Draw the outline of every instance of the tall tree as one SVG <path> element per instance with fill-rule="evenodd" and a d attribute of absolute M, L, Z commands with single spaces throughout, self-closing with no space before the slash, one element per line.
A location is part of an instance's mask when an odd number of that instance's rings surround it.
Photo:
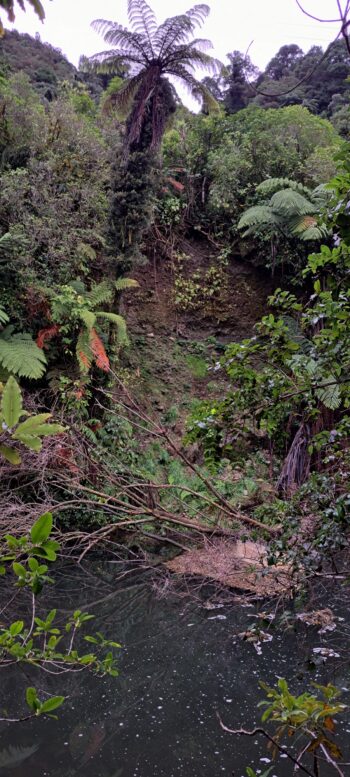
<path fill-rule="evenodd" d="M 235 113 L 248 105 L 250 99 L 254 96 L 254 92 L 249 85 L 248 81 L 255 79 L 258 75 L 258 69 L 253 65 L 249 56 L 235 50 L 228 55 L 229 65 L 225 67 L 223 72 L 224 88 L 224 101 L 227 112 L 231 114 Z"/>
<path fill-rule="evenodd" d="M 90 63 L 102 72 L 119 73 L 121 65 L 130 67 L 130 76 L 112 98 L 114 104 L 128 113 L 126 140 L 126 146 L 129 151 L 147 148 L 154 151 L 159 147 L 169 115 L 175 106 L 168 77 L 173 78 L 185 85 L 196 99 L 205 103 L 213 99 L 208 90 L 195 76 L 195 69 L 199 67 L 215 71 L 217 61 L 206 52 L 212 45 L 210 41 L 193 37 L 196 27 L 202 24 L 209 13 L 209 7 L 204 4 L 196 5 L 184 14 L 169 18 L 158 26 L 154 12 L 145 0 L 128 0 L 128 16 L 131 29 L 124 28 L 120 23 L 99 19 L 93 22 L 93 27 L 104 36 L 104 41 L 113 47 L 90 58 Z"/>

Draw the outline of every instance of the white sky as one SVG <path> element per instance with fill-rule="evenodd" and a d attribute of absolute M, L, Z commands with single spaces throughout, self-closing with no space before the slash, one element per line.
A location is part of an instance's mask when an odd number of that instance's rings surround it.
<path fill-rule="evenodd" d="M 323 25 L 304 16 L 294 0 L 207 0 L 211 8 L 211 13 L 199 35 L 213 41 L 215 55 L 221 59 L 235 49 L 245 52 L 250 42 L 254 40 L 250 53 L 253 63 L 263 68 L 280 46 L 286 43 L 297 43 L 305 51 L 314 44 L 326 46 L 340 26 L 328 24 Z M 17 11 L 15 25 L 5 25 L 33 35 L 38 31 L 42 39 L 61 49 L 71 62 L 78 64 L 80 54 L 90 55 L 104 48 L 103 40 L 90 27 L 91 21 L 97 17 L 115 20 L 127 25 L 126 0 L 46 0 L 42 0 L 46 10 L 46 19 L 43 25 L 29 8 L 26 13 Z M 200 0 L 149 0 L 160 21 L 167 17 L 184 11 Z M 333 18 L 337 17 L 336 0 L 304 0 L 304 6 L 309 12 L 321 17 Z M 5 22 L 3 10 L 2 17 Z"/>
<path fill-rule="evenodd" d="M 325 47 L 338 31 L 339 25 L 321 24 L 304 16 L 294 0 L 207 0 L 212 12 L 197 36 L 208 38 L 213 42 L 213 54 L 224 61 L 226 54 L 236 49 L 245 52 L 252 40 L 254 41 L 249 51 L 253 63 L 262 69 L 282 45 L 295 42 L 305 51 L 315 44 Z M 96 18 L 111 19 L 127 25 L 126 0 L 42 0 L 46 11 L 46 20 L 42 25 L 28 5 L 28 12 L 17 11 L 14 25 L 5 25 L 33 35 L 38 32 L 43 40 L 61 49 L 71 62 L 77 65 L 80 54 L 91 55 L 105 48 L 102 38 L 90 28 L 91 21 Z M 160 22 L 167 17 L 183 12 L 200 0 L 149 0 Z M 337 18 L 336 0 L 303 0 L 304 7 L 311 13 L 323 18 Z M 5 21 L 3 10 L 0 17 Z"/>

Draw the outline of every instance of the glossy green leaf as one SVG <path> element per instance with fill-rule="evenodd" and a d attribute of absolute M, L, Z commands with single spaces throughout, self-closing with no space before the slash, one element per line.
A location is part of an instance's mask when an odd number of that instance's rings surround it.
<path fill-rule="evenodd" d="M 53 522 L 53 518 L 51 513 L 48 512 L 40 516 L 33 526 L 31 530 L 30 535 L 32 542 L 36 545 L 45 542 L 48 538 L 52 530 Z"/>

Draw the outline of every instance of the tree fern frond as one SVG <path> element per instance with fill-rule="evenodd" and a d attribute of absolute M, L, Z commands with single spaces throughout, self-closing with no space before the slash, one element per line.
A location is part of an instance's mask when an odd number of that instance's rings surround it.
<path fill-rule="evenodd" d="M 45 18 L 45 12 L 42 3 L 38 0 L 27 0 L 27 1 L 32 7 L 35 12 L 42 22 Z M 25 11 L 25 5 L 24 0 L 18 0 L 18 2 L 22 10 Z M 10 1 L 10 5 L 13 4 L 11 0 Z"/>
<path fill-rule="evenodd" d="M 92 56 L 88 61 L 88 67 L 83 68 L 84 72 L 91 72 L 91 71 L 103 74 L 111 74 L 116 75 L 123 74 L 127 70 L 130 63 L 139 71 L 143 63 L 143 59 L 139 55 L 128 53 L 121 49 L 114 48 L 114 49 L 100 52 Z"/>
<path fill-rule="evenodd" d="M 238 228 L 240 229 L 253 227 L 273 223 L 278 224 L 279 222 L 271 207 L 268 205 L 256 205 L 248 209 L 241 217 L 238 223 Z"/>
<path fill-rule="evenodd" d="M 46 363 L 46 359 L 43 352 L 32 339 L 30 335 L 24 334 L 13 334 L 13 327 L 8 327 L 0 333 L 0 364 L 8 373 L 12 373 L 18 376 L 33 379 L 37 379 L 41 378 L 45 371 Z"/>
<path fill-rule="evenodd" d="M 112 106 L 124 112 L 128 111 L 132 104 L 138 89 L 142 83 L 144 76 L 143 72 L 125 81 L 125 83 L 120 90 L 108 96 L 105 101 L 104 106 L 105 110 L 108 110 Z"/>
<path fill-rule="evenodd" d="M 184 49 L 183 53 L 176 51 L 171 55 L 167 61 L 167 69 L 172 68 L 177 68 L 179 63 L 191 72 L 195 72 L 196 69 L 201 68 L 205 69 L 214 74 L 220 70 L 221 64 L 217 59 L 206 53 L 198 50 L 188 51 L 188 54 Z M 197 82 L 200 84 L 203 86 L 202 82 Z"/>
<path fill-rule="evenodd" d="M 199 26 L 203 24 L 210 12 L 210 7 L 206 4 L 197 4 L 185 12 L 187 17 L 189 17 L 192 22 L 195 26 Z"/>
<path fill-rule="evenodd" d="M 113 313 L 103 312 L 96 311 L 96 318 L 102 318 L 109 321 L 117 326 L 118 336 L 118 340 L 120 345 L 129 345 L 129 339 L 127 333 L 127 329 L 125 320 L 122 316 Z"/>
<path fill-rule="evenodd" d="M 271 196 L 275 193 L 283 189 L 291 189 L 300 193 L 304 195 L 309 198 L 312 196 L 312 192 L 306 187 L 299 183 L 288 178 L 268 178 L 259 184 L 256 189 L 257 192 L 265 196 Z"/>
<path fill-rule="evenodd" d="M 330 233 L 325 224 L 322 224 L 317 226 L 311 226 L 305 229 L 305 231 L 300 234 L 301 239 L 305 241 L 311 240 L 316 241 L 323 240 L 328 237 Z"/>
<path fill-rule="evenodd" d="M 128 0 L 128 15 L 131 26 L 135 32 L 142 35 L 147 39 L 151 55 L 154 56 L 153 44 L 152 39 L 153 39 L 157 29 L 157 21 L 154 12 L 145 0 Z"/>
<path fill-rule="evenodd" d="M 105 280 L 100 283 L 93 286 L 89 292 L 86 292 L 84 296 L 87 302 L 90 304 L 91 308 L 94 308 L 102 303 L 108 303 L 112 301 L 113 295 L 113 288 L 111 282 Z"/>
<path fill-rule="evenodd" d="M 89 332 L 90 342 L 90 347 L 96 363 L 97 367 L 101 369 L 105 372 L 108 372 L 110 368 L 110 363 L 103 344 L 101 339 L 94 328 Z"/>
<path fill-rule="evenodd" d="M 99 19 L 93 21 L 91 26 L 102 35 L 105 41 L 114 47 L 122 47 L 126 54 L 142 55 L 143 61 L 147 62 L 152 58 L 152 54 L 143 36 L 129 30 L 118 23 L 107 20 Z"/>
<path fill-rule="evenodd" d="M 121 291 L 133 288 L 138 288 L 140 285 L 137 280 L 129 278 L 118 278 L 115 282 L 114 284 L 117 291 Z"/>
<path fill-rule="evenodd" d="M 155 44 L 160 56 L 166 51 L 170 50 L 174 43 L 178 44 L 186 42 L 197 26 L 201 26 L 210 12 L 209 6 L 202 4 L 193 7 L 183 14 L 168 18 L 158 28 L 155 38 Z"/>
<path fill-rule="evenodd" d="M 84 327 L 79 333 L 76 346 L 76 353 L 77 359 L 80 369 L 83 374 L 88 374 L 92 364 L 92 354 L 90 342 L 90 338 L 89 331 Z"/>
<path fill-rule="evenodd" d="M 284 189 L 277 192 L 272 196 L 269 204 L 274 211 L 288 218 L 296 215 L 305 216 L 303 215 L 314 214 L 316 211 L 316 206 L 298 192 L 290 188 L 288 189 Z"/>
<path fill-rule="evenodd" d="M 96 314 L 91 311 L 86 309 L 82 309 L 79 314 L 80 319 L 81 319 L 87 328 L 89 330 L 93 328 L 95 324 L 96 320 Z"/>
<path fill-rule="evenodd" d="M 334 375 L 329 375 L 324 381 L 325 386 L 318 386 L 315 392 L 317 397 L 322 403 L 325 407 L 331 410 L 336 410 L 340 407 L 341 403 L 341 394 L 339 385 L 336 382 Z"/>

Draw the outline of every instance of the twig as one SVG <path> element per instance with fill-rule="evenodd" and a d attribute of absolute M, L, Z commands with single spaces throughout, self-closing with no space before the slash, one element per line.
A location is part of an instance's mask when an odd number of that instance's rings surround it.
<path fill-rule="evenodd" d="M 314 777 L 314 775 L 296 758 L 284 748 L 272 737 L 262 728 L 258 727 L 251 731 L 246 731 L 248 730 L 242 728 L 235 730 L 228 728 L 223 722 L 218 712 L 217 711 L 217 716 L 222 729 L 227 732 L 235 735 L 254 736 L 261 734 L 267 738 L 280 752 L 284 754 L 300 769 L 310 777 Z"/>

